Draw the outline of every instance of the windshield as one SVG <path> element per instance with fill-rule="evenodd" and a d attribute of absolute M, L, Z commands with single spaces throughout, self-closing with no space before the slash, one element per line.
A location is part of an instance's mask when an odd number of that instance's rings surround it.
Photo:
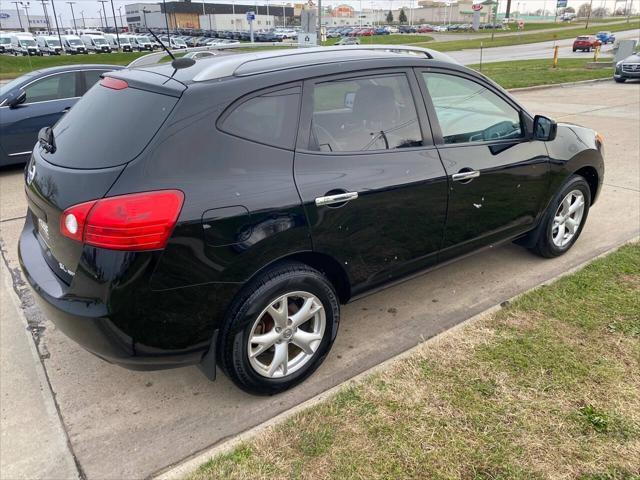
<path fill-rule="evenodd" d="M 150 43 L 150 40 L 146 37 L 137 37 L 137 42 L 141 44 L 146 44 Z"/>
<path fill-rule="evenodd" d="M 81 40 L 77 39 L 67 39 L 67 42 L 72 46 L 82 46 L 84 45 Z"/>
<path fill-rule="evenodd" d="M 97 45 L 106 45 L 107 43 L 107 42 L 104 38 L 98 37 L 93 37 L 93 42 Z"/>
<path fill-rule="evenodd" d="M 20 39 L 19 41 L 21 46 L 26 47 L 31 47 L 36 46 L 36 42 L 32 39 Z"/>
<path fill-rule="evenodd" d="M 46 42 L 48 46 L 56 47 L 60 46 L 60 44 L 59 40 L 55 39 L 47 39 Z"/>
<path fill-rule="evenodd" d="M 176 39 L 172 39 L 176 45 L 185 46 L 186 46 L 186 44 L 184 40 L 179 38 L 174 38 Z"/>

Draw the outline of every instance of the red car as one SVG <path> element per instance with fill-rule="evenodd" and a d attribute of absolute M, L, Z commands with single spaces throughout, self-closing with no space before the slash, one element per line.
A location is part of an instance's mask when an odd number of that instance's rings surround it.
<path fill-rule="evenodd" d="M 574 53 L 578 50 L 586 51 L 590 51 L 601 45 L 601 41 L 596 37 L 592 35 L 587 35 L 583 36 L 579 36 L 574 40 L 572 49 Z"/>
<path fill-rule="evenodd" d="M 422 26 L 418 28 L 417 32 L 420 33 L 426 33 L 433 32 L 434 30 L 432 26 Z"/>

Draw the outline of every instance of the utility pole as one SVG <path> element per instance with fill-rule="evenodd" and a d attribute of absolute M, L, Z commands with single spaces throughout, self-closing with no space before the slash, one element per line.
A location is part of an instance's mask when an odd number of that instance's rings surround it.
<path fill-rule="evenodd" d="M 82 23 L 83 29 L 86 28 L 86 23 L 84 15 L 84 11 L 80 11 L 81 16 L 82 20 Z M 79 32 L 76 32 L 76 36 L 78 33 Z"/>
<path fill-rule="evenodd" d="M 18 4 L 22 4 L 21 3 L 20 1 L 13 1 L 10 3 L 14 3 L 16 6 L 16 11 L 18 15 L 19 24 L 20 26 L 20 30 L 22 31 L 24 30 L 22 25 L 20 13 L 18 6 Z"/>
<path fill-rule="evenodd" d="M 511 5 L 511 1 L 513 0 L 507 0 L 507 4 L 506 8 L 505 19 L 509 19 L 510 17 Z"/>
<path fill-rule="evenodd" d="M 106 11 L 105 4 L 106 2 L 107 4 L 108 0 L 98 0 L 98 2 L 102 4 L 103 14 L 105 31 L 106 30 L 108 29 L 108 24 Z"/>
<path fill-rule="evenodd" d="M 65 2 L 70 5 L 70 7 L 72 15 L 73 22 L 75 34 L 77 34 L 77 27 L 74 13 L 73 6 L 76 2 L 70 1 Z"/>
<path fill-rule="evenodd" d="M 147 11 L 144 7 L 142 10 L 144 19 L 144 24 L 146 30 L 148 28 L 146 16 Z"/>
<path fill-rule="evenodd" d="M 30 4 L 27 0 L 26 4 L 25 2 L 21 2 L 21 4 L 25 10 L 27 18 L 27 32 L 31 31 L 30 30 L 30 19 L 29 12 Z"/>
<path fill-rule="evenodd" d="M 588 29 L 591 15 L 593 0 L 590 0 L 588 13 L 586 22 L 585 29 Z"/>
<path fill-rule="evenodd" d="M 54 19 L 56 24 L 56 28 L 58 35 L 59 41 L 61 46 L 63 45 L 61 37 L 60 30 L 58 22 L 57 14 L 56 13 L 54 0 L 51 0 L 51 2 L 53 10 Z M 62 23 L 62 21 L 59 22 Z"/>
<path fill-rule="evenodd" d="M 104 30 L 104 25 L 102 16 L 102 12 L 99 10 L 98 10 L 100 21 L 101 28 Z"/>
<path fill-rule="evenodd" d="M 166 6 L 166 2 L 167 1 L 163 0 L 163 6 L 165 18 L 167 33 L 168 40 L 169 46 L 168 48 L 170 48 L 170 34 L 168 18 L 168 14 Z"/>
<path fill-rule="evenodd" d="M 50 31 L 50 25 L 47 8 L 46 6 L 47 0 L 40 0 L 40 1 L 42 4 L 46 22 L 47 24 L 47 30 Z"/>
<path fill-rule="evenodd" d="M 119 38 L 118 27 L 115 14 L 115 10 L 113 0 L 111 0 L 112 13 L 113 15 L 115 30 L 118 46 L 119 49 L 120 47 L 120 43 Z"/>

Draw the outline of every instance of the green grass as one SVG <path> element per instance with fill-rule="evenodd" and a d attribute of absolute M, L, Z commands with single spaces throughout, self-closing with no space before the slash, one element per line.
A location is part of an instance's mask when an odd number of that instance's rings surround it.
<path fill-rule="evenodd" d="M 17 57 L 4 55 L 0 56 L 0 79 L 10 78 L 14 78 L 30 71 L 54 66 L 78 64 L 95 64 L 126 65 L 139 57 L 149 52 L 135 52 L 133 53 L 114 53 L 106 54 L 74 55 L 31 57 L 19 56 Z"/>
<path fill-rule="evenodd" d="M 526 294 L 497 313 L 423 346 L 408 358 L 356 384 L 344 388 L 328 400 L 302 412 L 230 452 L 210 460 L 188 479 L 302 478 L 527 479 L 567 478 L 585 480 L 636 480 L 640 479 L 640 348 L 640 244 L 632 244 L 594 262 L 577 273 Z"/>
<path fill-rule="evenodd" d="M 594 69 L 589 69 L 585 66 L 593 60 L 593 56 L 589 55 L 584 59 L 559 59 L 557 68 L 553 68 L 551 59 L 537 60 L 522 60 L 518 61 L 489 63 L 483 64 L 481 70 L 479 65 L 470 65 L 470 68 L 478 70 L 506 89 L 553 84 L 603 78 L 612 78 L 612 68 Z"/>
<path fill-rule="evenodd" d="M 587 29 L 583 27 L 564 29 L 552 32 L 545 32 L 522 35 L 515 34 L 505 35 L 496 35 L 493 41 L 489 35 L 475 39 L 447 41 L 427 43 L 423 42 L 412 43 L 412 45 L 429 47 L 439 51 L 450 51 L 480 48 L 481 44 L 485 48 L 526 44 L 533 43 L 573 38 L 579 35 L 594 34 L 603 29 L 601 26 L 594 26 Z M 607 30 L 614 32 L 623 31 L 640 28 L 640 21 L 636 20 L 630 23 L 616 24 L 608 26 Z"/>

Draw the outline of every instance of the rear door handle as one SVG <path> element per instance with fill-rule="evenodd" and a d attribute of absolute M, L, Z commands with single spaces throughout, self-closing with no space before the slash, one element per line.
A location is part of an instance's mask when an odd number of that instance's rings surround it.
<path fill-rule="evenodd" d="M 481 172 L 473 170 L 467 170 L 469 171 L 465 171 L 457 173 L 452 175 L 452 180 L 455 181 L 468 181 L 479 177 Z"/>
<path fill-rule="evenodd" d="M 358 192 L 347 192 L 343 193 L 325 196 L 315 198 L 315 202 L 316 206 L 325 206 L 332 205 L 349 202 L 358 198 Z"/>

